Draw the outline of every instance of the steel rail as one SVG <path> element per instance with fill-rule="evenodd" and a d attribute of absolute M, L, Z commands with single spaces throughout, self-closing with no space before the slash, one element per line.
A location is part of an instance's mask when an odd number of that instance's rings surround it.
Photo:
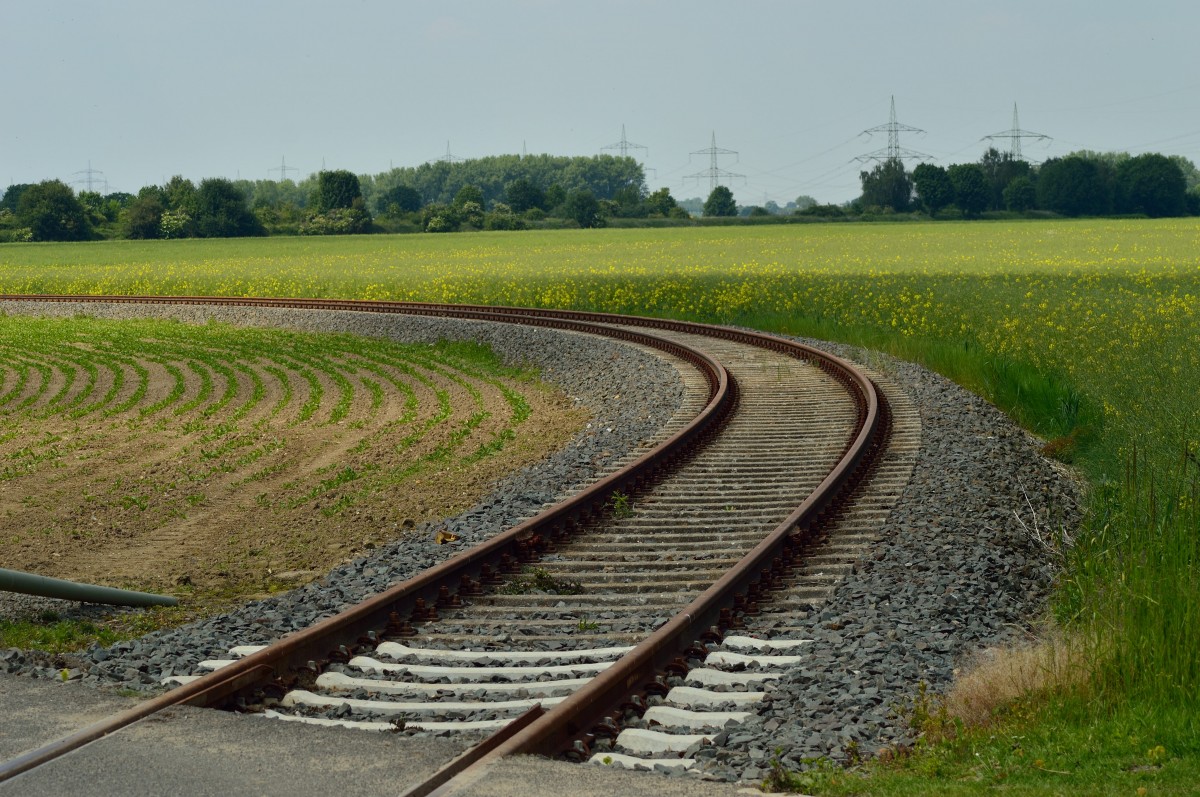
<path fill-rule="evenodd" d="M 473 320 L 542 326 L 601 335 L 657 348 L 691 362 L 708 377 L 709 402 L 687 425 L 648 452 L 558 504 L 422 573 L 346 610 L 203 677 L 1 764 L 0 782 L 41 765 L 165 709 L 179 705 L 218 706 L 255 687 L 293 680 L 296 670 L 312 668 L 315 662 L 350 656 L 348 649 L 408 619 L 422 621 L 436 617 L 436 607 L 446 602 L 451 594 L 475 594 L 481 583 L 498 579 L 501 573 L 513 572 L 554 539 L 562 539 L 584 518 L 604 512 L 614 490 L 633 492 L 656 479 L 668 466 L 716 430 L 735 402 L 735 389 L 724 367 L 704 352 L 653 335 L 559 318 L 538 318 L 470 309 L 455 316 Z M 313 301 L 227 299 L 214 304 L 337 310 Z M 120 303 L 155 304 L 199 304 L 198 298 L 122 297 Z M 55 297 L 48 301 L 109 303 L 114 297 Z M 0 300 L 42 301 L 42 296 L 0 296 Z"/>
<path fill-rule="evenodd" d="M 784 577 L 822 515 L 832 509 L 865 473 L 883 446 L 887 422 L 886 406 L 876 386 L 860 370 L 840 359 L 817 351 L 834 368 L 845 367 L 843 381 L 861 390 L 860 415 L 853 439 L 835 467 L 801 505 L 715 583 L 622 658 L 560 704 L 495 747 L 490 753 L 472 762 L 463 762 L 456 773 L 438 772 L 440 785 L 432 789 L 420 783 L 401 797 L 450 797 L 478 781 L 495 761 L 506 756 L 525 754 L 555 756 L 581 744 L 584 755 L 596 735 L 616 735 L 615 720 L 632 697 L 653 693 L 665 694 L 666 689 L 658 677 L 663 672 L 687 673 L 684 657 L 693 650 L 701 659 L 706 651 L 695 647 L 702 638 L 718 639 L 734 621 L 733 611 L 750 607 L 771 588 L 771 583 Z M 805 355 L 813 349 L 781 338 L 737 331 L 737 337 L 744 335 L 767 344 L 769 348 Z"/>
<path fill-rule="evenodd" d="M 724 576 L 619 661 L 557 707 L 508 738 L 484 757 L 462 757 L 462 772 L 444 769 L 437 776 L 445 784 L 432 793 L 429 781 L 408 793 L 452 794 L 473 780 L 493 761 L 502 756 L 521 753 L 557 754 L 581 740 L 585 747 L 598 730 L 603 733 L 617 706 L 634 695 L 657 690 L 656 676 L 666 670 L 686 668 L 681 658 L 705 635 L 720 635 L 734 620 L 734 612 L 749 608 L 787 570 L 817 519 L 845 495 L 880 446 L 886 412 L 876 387 L 861 371 L 845 361 L 814 348 L 771 335 L 696 323 L 585 312 L 416 303 L 291 299 L 287 300 L 223 297 L 86 297 L 82 300 L 128 303 L 201 304 L 333 309 L 457 317 L 541 325 L 549 321 L 649 327 L 739 341 L 814 362 L 846 387 L 859 410 L 855 429 L 837 465 L 798 508 Z M 260 680 L 269 666 L 251 661 L 267 652 L 263 651 L 224 669 L 239 667 L 245 680 L 232 688 L 209 690 L 196 681 L 185 703 L 213 705 L 249 683 Z M 76 302 L 81 296 L 0 296 L 0 300 Z"/>

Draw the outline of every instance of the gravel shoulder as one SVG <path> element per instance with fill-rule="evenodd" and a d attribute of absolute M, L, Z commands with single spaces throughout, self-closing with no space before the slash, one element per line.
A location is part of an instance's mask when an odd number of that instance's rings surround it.
<path fill-rule="evenodd" d="M 878 547 L 809 619 L 810 659 L 779 685 L 758 716 L 725 734 L 702 755 L 707 780 L 760 781 L 776 752 L 791 769 L 820 756 L 844 761 L 855 748 L 864 753 L 913 741 L 896 713 L 924 681 L 934 692 L 947 689 L 957 670 L 986 648 L 1026 636 L 1044 611 L 1056 574 L 1053 558 L 1027 532 L 1026 525 L 1075 527 L 1080 515 L 1078 487 L 1063 469 L 1038 454 L 1038 442 L 984 401 L 921 367 L 848 347 L 805 341 L 870 365 L 898 384 L 919 408 L 923 426 L 922 446 L 911 481 L 888 520 Z M 482 329 L 469 330 L 509 359 L 541 366 L 543 379 L 554 382 L 596 413 L 595 427 L 549 459 L 510 477 L 489 499 L 445 524 L 461 538 L 456 548 L 474 543 L 531 513 L 567 486 L 581 483 L 658 427 L 679 402 L 678 380 L 672 368 L 650 355 L 630 353 L 629 347 L 572 340 L 570 335 L 543 336 L 544 330 Z M 151 690 L 163 675 L 189 671 L 197 661 L 222 653 L 229 645 L 262 642 L 305 625 L 444 558 L 455 550 L 425 542 L 386 546 L 307 587 L 200 624 L 82 654 L 77 677 L 87 683 Z M 0 670 L 45 678 L 59 675 L 43 659 L 20 652 L 0 653 Z M 430 320 L 401 335 L 449 335 L 445 322 Z M 398 334 L 383 328 L 381 319 L 364 319 L 364 334 Z M 310 327 L 317 322 L 312 314 L 292 321 Z"/>
<path fill-rule="evenodd" d="M 870 365 L 904 390 L 920 411 L 923 440 L 910 482 L 887 520 L 873 553 L 842 581 L 829 601 L 810 613 L 805 631 L 807 660 L 777 684 L 757 716 L 723 734 L 698 753 L 707 779 L 760 783 L 775 756 L 787 769 L 800 769 L 818 758 L 844 762 L 858 755 L 871 756 L 883 747 L 912 745 L 915 738 L 902 717 L 923 682 L 933 694 L 946 691 L 960 669 L 970 665 L 991 648 L 1028 639 L 1043 616 L 1057 571 L 1053 556 L 1029 534 L 1027 528 L 1076 528 L 1081 515 L 1079 483 L 1063 466 L 1040 455 L 1040 442 L 978 396 L 919 366 L 848 346 L 804 340 L 848 359 Z"/>

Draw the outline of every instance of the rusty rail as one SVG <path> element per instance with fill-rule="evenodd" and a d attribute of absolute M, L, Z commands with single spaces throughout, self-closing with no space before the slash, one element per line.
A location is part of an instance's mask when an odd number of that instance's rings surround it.
<path fill-rule="evenodd" d="M 409 793 L 452 794 L 498 757 L 521 753 L 558 754 L 580 742 L 585 748 L 625 699 L 659 689 L 658 674 L 682 666 L 682 657 L 706 635 L 718 635 L 734 621 L 736 612 L 751 607 L 790 566 L 818 517 L 848 491 L 878 448 L 885 421 L 880 396 L 868 377 L 847 362 L 812 347 L 764 334 L 689 322 L 585 312 L 416 303 L 222 297 L 144 297 L 0 296 L 0 300 L 276 307 L 431 315 L 562 328 L 603 334 L 665 349 L 706 369 L 710 384 L 711 402 L 691 424 L 650 453 L 590 487 L 574 498 L 384 593 L 192 683 L 0 766 L 1 781 L 174 704 L 217 705 L 258 684 L 287 680 L 294 668 L 346 654 L 368 632 L 395 627 L 401 611 L 425 620 L 454 590 L 473 595 L 479 581 L 494 580 L 498 570 L 512 570 L 552 538 L 564 537 L 581 518 L 600 512 L 614 489 L 635 489 L 654 479 L 683 446 L 699 442 L 718 427 L 736 392 L 725 369 L 706 355 L 626 327 L 639 326 L 734 340 L 789 354 L 816 364 L 848 388 L 859 410 L 855 431 L 838 463 L 811 495 L 728 573 L 623 658 L 553 710 L 538 717 L 483 756 L 464 757 L 437 773 L 441 787 L 428 781 Z"/>
<path fill-rule="evenodd" d="M 475 595 L 483 584 L 516 570 L 554 540 L 564 538 L 584 518 L 604 512 L 613 491 L 634 492 L 657 478 L 669 465 L 716 430 L 736 398 L 726 369 L 705 353 L 652 335 L 567 319 L 536 318 L 471 308 L 454 317 L 497 322 L 543 326 L 601 335 L 655 347 L 694 363 L 709 381 L 709 402 L 687 425 L 652 450 L 562 502 L 423 573 L 217 671 L 0 765 L 0 782 L 174 705 L 218 706 L 255 687 L 294 681 L 296 671 L 349 653 L 349 649 L 368 639 L 368 634 L 381 633 L 411 620 L 423 621 L 436 618 L 436 609 L 454 594 Z M 311 300 L 258 300 L 226 299 L 208 304 L 348 310 L 342 302 L 331 308 Z M 200 304 L 197 298 L 121 297 L 119 303 Z M 46 297 L 49 302 L 110 302 L 112 297 L 57 297 Z M 400 312 L 365 303 L 354 309 L 381 312 Z M 0 296 L 0 300 L 42 301 L 42 297 Z"/>

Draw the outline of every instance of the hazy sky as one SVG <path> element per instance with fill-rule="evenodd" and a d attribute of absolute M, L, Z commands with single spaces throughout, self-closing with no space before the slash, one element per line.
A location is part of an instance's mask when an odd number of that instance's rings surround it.
<path fill-rule="evenodd" d="M 716 144 L 740 154 L 721 158 L 720 167 L 745 176 L 728 183 L 743 205 L 810 194 L 822 201 L 844 201 L 859 194 L 857 156 L 887 146 L 886 135 L 860 136 L 861 130 L 887 123 L 889 99 L 894 94 L 899 121 L 928 131 L 901 136 L 901 146 L 928 154 L 941 164 L 976 160 L 985 148 L 980 137 L 1010 129 L 1015 101 L 1022 128 L 1054 137 L 1049 145 L 1024 142 L 1025 155 L 1035 161 L 1081 148 L 1183 154 L 1200 164 L 1200 4 L 1194 0 L 937 0 L 902 2 L 643 0 L 458 0 L 444 3 L 367 0 L 189 0 L 0 0 L 0 47 L 7 69 L 0 101 L 0 185 L 49 179 L 81 180 L 89 162 L 111 190 L 131 191 L 172 176 L 262 179 L 277 176 L 282 157 L 303 176 L 325 167 L 376 173 L 453 154 L 461 158 L 518 152 L 591 155 L 620 140 L 622 123 L 648 169 L 649 187 L 667 186 L 677 198 L 708 195 L 708 179 L 684 180 L 709 168 L 708 156 L 688 154 Z"/>

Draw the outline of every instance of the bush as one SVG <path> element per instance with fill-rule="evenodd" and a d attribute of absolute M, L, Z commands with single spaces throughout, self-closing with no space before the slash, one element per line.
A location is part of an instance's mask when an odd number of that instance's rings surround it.
<path fill-rule="evenodd" d="M 844 209 L 837 205 L 829 204 L 819 205 L 812 205 L 801 210 L 796 211 L 793 215 L 805 217 L 838 218 L 844 217 L 846 213 Z"/>
<path fill-rule="evenodd" d="M 487 230 L 523 230 L 527 228 L 525 221 L 519 216 L 515 214 L 509 206 L 503 203 L 496 203 L 491 212 L 486 213 L 483 220 L 483 228 Z"/>
<path fill-rule="evenodd" d="M 425 206 L 422 211 L 422 227 L 424 231 L 434 233 L 453 232 L 458 229 L 459 219 L 455 208 L 446 205 L 434 204 Z"/>
<path fill-rule="evenodd" d="M 299 234 L 306 235 L 362 234 L 370 232 L 372 223 L 371 216 L 359 206 L 354 208 L 336 208 L 320 214 L 315 214 L 299 227 Z"/>

